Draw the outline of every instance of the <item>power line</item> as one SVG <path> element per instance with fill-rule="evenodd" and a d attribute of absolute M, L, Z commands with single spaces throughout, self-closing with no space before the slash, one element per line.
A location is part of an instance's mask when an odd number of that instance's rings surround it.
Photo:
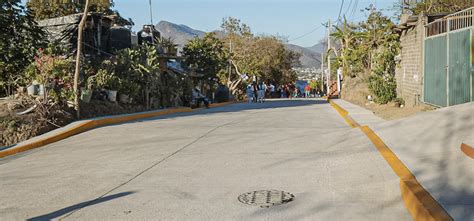
<path fill-rule="evenodd" d="M 341 19 L 341 15 L 344 4 L 344 0 L 342 0 L 339 13 L 338 18 L 338 23 L 339 23 Z"/>
<path fill-rule="evenodd" d="M 346 15 L 349 11 L 352 5 L 353 1 L 354 0 L 351 0 L 345 11 L 343 15 L 346 16 Z"/>
<path fill-rule="evenodd" d="M 355 0 L 354 8 L 353 9 L 350 17 L 351 17 L 352 19 L 353 15 L 354 17 L 357 11 L 359 1 L 357 0 Z"/>
<path fill-rule="evenodd" d="M 288 42 L 292 42 L 296 40 L 298 40 L 307 36 L 313 33 L 323 27 L 324 26 L 319 26 L 314 29 L 298 37 L 288 40 Z"/>

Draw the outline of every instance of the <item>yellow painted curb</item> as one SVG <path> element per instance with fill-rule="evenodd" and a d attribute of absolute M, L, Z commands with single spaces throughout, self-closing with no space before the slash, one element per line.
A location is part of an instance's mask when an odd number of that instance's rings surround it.
<path fill-rule="evenodd" d="M 334 109 L 338 112 L 348 125 L 352 127 L 353 128 L 357 128 L 361 126 L 351 117 L 349 115 L 347 111 L 334 102 L 330 100 L 328 100 L 328 101 Z"/>
<path fill-rule="evenodd" d="M 229 101 L 231 102 L 226 102 L 218 103 L 210 104 L 210 107 L 220 107 L 225 106 L 227 105 L 237 103 L 235 102 Z"/>
<path fill-rule="evenodd" d="M 415 221 L 452 221 L 453 219 L 439 204 L 422 186 L 416 179 L 405 180 L 401 179 L 400 182 L 401 195 L 407 209 Z"/>
<path fill-rule="evenodd" d="M 68 130 L 52 136 L 46 137 L 42 139 L 27 144 L 21 145 L 2 151 L 0 151 L 0 158 L 1 158 L 12 155 L 22 152 L 37 148 L 45 145 L 59 141 L 66 138 L 86 131 L 96 127 L 95 122 L 93 121 L 89 121 L 82 123 Z"/>
<path fill-rule="evenodd" d="M 415 177 L 411 172 L 403 163 L 377 135 L 367 126 L 364 126 L 360 128 L 366 135 L 371 141 L 390 166 L 395 173 L 402 179 L 414 179 Z"/>
<path fill-rule="evenodd" d="M 400 185 L 401 195 L 405 205 L 410 214 L 415 221 L 449 221 L 454 220 L 446 211 L 416 179 L 416 178 L 411 172 L 387 145 L 383 141 L 376 133 L 367 126 L 361 126 L 350 117 L 348 112 L 335 103 L 328 99 L 328 101 L 352 128 L 358 127 L 369 139 L 374 145 L 400 179 Z"/>
<path fill-rule="evenodd" d="M 401 195 L 407 209 L 415 221 L 438 221 L 453 220 L 440 204 L 433 198 L 429 192 L 425 190 L 421 184 L 417 181 L 415 176 L 411 172 L 395 154 L 390 149 L 381 139 L 380 137 L 367 126 L 364 126 L 360 128 L 372 142 L 390 166 L 400 179 L 400 185 Z"/>
<path fill-rule="evenodd" d="M 461 148 L 462 152 L 463 152 L 469 157 L 472 159 L 474 159 L 474 148 L 473 148 L 468 145 L 463 143 L 461 146 Z"/>
<path fill-rule="evenodd" d="M 88 120 L 73 127 L 67 130 L 41 139 L 33 142 L 21 145 L 16 146 L 6 150 L 0 151 L 0 158 L 16 154 L 37 148 L 53 143 L 84 132 L 100 127 L 105 126 L 111 125 L 143 119 L 161 116 L 170 114 L 191 112 L 194 110 L 190 108 L 176 108 L 174 109 L 169 109 L 151 112 L 140 113 L 115 116 L 90 120 Z M 210 107 L 219 107 L 227 105 L 234 103 L 235 102 L 227 102 L 223 103 L 210 104 Z"/>

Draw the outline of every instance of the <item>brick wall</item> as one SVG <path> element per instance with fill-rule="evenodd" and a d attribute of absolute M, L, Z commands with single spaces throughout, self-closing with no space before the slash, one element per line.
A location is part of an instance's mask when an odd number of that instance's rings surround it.
<path fill-rule="evenodd" d="M 401 36 L 401 60 L 399 65 L 396 70 L 397 90 L 397 96 L 403 98 L 405 101 L 407 106 L 413 106 L 419 103 L 417 100 L 419 95 L 420 99 L 421 99 L 423 83 L 423 47 L 425 18 L 420 18 L 416 26 L 404 31 Z"/>

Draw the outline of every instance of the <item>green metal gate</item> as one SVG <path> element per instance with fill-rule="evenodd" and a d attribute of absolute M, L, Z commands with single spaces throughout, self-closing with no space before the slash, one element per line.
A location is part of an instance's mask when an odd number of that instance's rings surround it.
<path fill-rule="evenodd" d="M 471 49 L 470 45 L 471 37 L 471 30 L 465 30 L 460 32 L 450 33 L 449 36 L 449 73 L 449 97 L 448 99 L 449 105 L 455 105 L 470 102 L 471 100 Z"/>
<path fill-rule="evenodd" d="M 474 56 L 474 7 L 462 11 L 448 16 L 431 23 L 426 26 L 425 31 L 426 36 L 424 47 L 424 77 L 423 96 L 424 102 L 443 107 L 465 103 L 473 101 L 474 93 Z"/>
<path fill-rule="evenodd" d="M 425 63 L 424 86 L 424 98 L 425 102 L 439 106 L 447 106 L 447 69 L 446 71 L 447 63 L 447 35 L 443 35 L 425 40 Z"/>

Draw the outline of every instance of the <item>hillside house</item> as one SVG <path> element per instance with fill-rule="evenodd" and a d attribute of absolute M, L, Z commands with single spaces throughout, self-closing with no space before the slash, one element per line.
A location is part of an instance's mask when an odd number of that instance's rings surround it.
<path fill-rule="evenodd" d="M 131 23 L 116 15 L 108 15 L 101 13 L 89 13 L 85 30 L 84 31 L 84 50 L 86 55 L 107 55 L 111 54 L 116 50 L 118 50 L 131 47 Z M 82 13 L 38 21 L 38 25 L 44 28 L 52 41 L 59 41 L 73 52 L 77 47 L 77 36 L 78 26 L 82 17 Z"/>
<path fill-rule="evenodd" d="M 471 40 L 472 38 L 473 8 L 451 15 L 440 14 L 438 15 L 406 15 L 402 16 L 401 21 L 394 29 L 400 33 L 401 53 L 399 59 L 401 64 L 396 68 L 397 91 L 397 95 L 405 100 L 406 105 L 413 106 L 422 102 L 437 106 L 448 106 L 472 101 L 472 77 L 471 62 L 465 62 L 472 60 L 472 49 Z M 455 40 L 454 38 L 459 37 L 457 32 L 463 32 L 462 39 Z M 448 44 L 449 36 L 455 35 Z M 450 102 L 448 100 L 451 95 Z"/>

